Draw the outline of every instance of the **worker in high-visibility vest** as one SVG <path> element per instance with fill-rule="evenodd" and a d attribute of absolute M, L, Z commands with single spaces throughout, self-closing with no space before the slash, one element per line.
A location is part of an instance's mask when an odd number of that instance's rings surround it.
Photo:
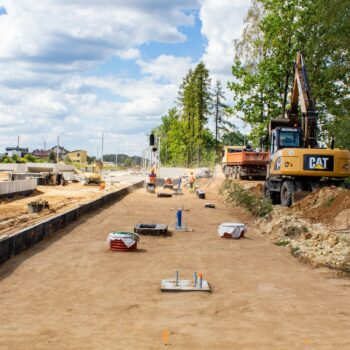
<path fill-rule="evenodd" d="M 196 179 L 194 173 L 191 171 L 189 178 L 190 189 L 191 193 L 194 189 L 194 184 Z"/>
<path fill-rule="evenodd" d="M 149 183 L 155 184 L 157 179 L 157 176 L 154 169 L 152 167 L 151 172 L 149 175 Z"/>

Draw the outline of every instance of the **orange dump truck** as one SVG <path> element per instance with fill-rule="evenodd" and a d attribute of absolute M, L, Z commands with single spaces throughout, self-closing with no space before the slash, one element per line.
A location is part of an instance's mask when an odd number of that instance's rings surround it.
<path fill-rule="evenodd" d="M 251 149 L 247 149 L 246 146 L 226 146 L 223 148 L 222 169 L 224 174 L 226 178 L 231 176 L 235 179 L 265 179 L 267 172 L 267 167 L 269 163 L 269 152 L 256 152 Z"/>

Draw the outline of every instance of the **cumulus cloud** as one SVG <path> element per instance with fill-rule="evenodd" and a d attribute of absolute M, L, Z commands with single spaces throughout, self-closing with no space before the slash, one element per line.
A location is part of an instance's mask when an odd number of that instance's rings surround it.
<path fill-rule="evenodd" d="M 167 81 L 174 82 L 175 84 L 179 84 L 183 77 L 185 72 L 187 72 L 193 65 L 192 59 L 189 57 L 177 57 L 170 55 L 160 55 L 155 59 L 150 61 L 146 61 L 140 60 L 137 61 L 141 68 L 143 73 L 149 74 L 158 79 L 162 79 L 163 78 Z"/>
<path fill-rule="evenodd" d="M 211 73 L 213 81 L 218 80 L 222 82 L 227 98 L 227 102 L 234 103 L 231 99 L 232 94 L 227 88 L 227 82 L 232 80 L 231 68 L 233 63 L 234 55 L 234 40 L 239 38 L 244 28 L 244 18 L 251 4 L 251 0 L 201 0 L 200 17 L 202 24 L 201 32 L 207 38 L 207 44 L 203 59 Z M 244 124 L 236 117 L 235 124 L 241 129 L 248 130 Z"/>
<path fill-rule="evenodd" d="M 208 43 L 203 58 L 212 74 L 216 77 L 226 81 L 231 74 L 231 67 L 233 62 L 234 52 L 234 40 L 238 39 L 242 32 L 244 24 L 243 23 L 244 17 L 250 5 L 250 0 L 201 0 L 200 17 L 202 24 L 202 33 L 207 39 Z"/>
<path fill-rule="evenodd" d="M 46 139 L 48 143 L 55 142 L 57 134 L 61 134 L 63 139 L 74 148 L 80 146 L 89 148 L 97 133 L 103 131 L 115 135 L 126 143 L 126 139 L 135 142 L 130 151 L 140 147 L 139 133 L 144 133 L 156 125 L 162 115 L 172 104 L 176 94 L 177 86 L 172 83 L 179 74 L 177 60 L 173 57 L 172 62 L 177 71 L 164 77 L 163 59 L 142 61 L 138 46 L 146 42 L 177 43 L 185 41 L 186 37 L 178 28 L 182 26 L 191 26 L 194 22 L 193 10 L 198 9 L 198 0 L 180 0 L 175 2 L 159 0 L 68 0 L 48 0 L 44 2 L 30 2 L 23 0 L 3 0 L 0 21 L 0 69 L 2 73 L 0 77 L 0 147 L 8 146 L 15 143 L 16 135 L 20 134 L 23 141 L 33 148 L 39 147 L 38 143 Z M 147 76 L 137 79 L 124 79 L 113 76 L 92 76 L 88 72 L 95 69 L 98 65 L 110 59 L 115 55 L 124 60 L 138 60 L 142 70 Z M 162 83 L 155 81 L 162 77 L 170 80 Z M 105 98 L 105 91 L 109 91 L 110 99 Z M 120 141 L 115 139 L 116 145 Z"/>
<path fill-rule="evenodd" d="M 125 152 L 138 154 L 146 141 L 145 133 L 158 124 L 162 115 L 174 104 L 181 79 L 194 64 L 191 57 L 181 57 L 167 53 L 151 59 L 143 57 L 141 45 L 150 42 L 168 43 L 173 44 L 184 42 L 186 37 L 179 28 L 194 25 L 195 12 L 200 8 L 200 18 L 203 24 L 202 33 L 207 39 L 208 44 L 203 59 L 215 77 L 229 77 L 232 54 L 232 40 L 241 29 L 242 14 L 247 2 L 239 0 L 180 0 L 174 1 L 152 0 L 50 0 L 30 3 L 26 0 L 3 0 L 0 16 L 0 149 L 15 144 L 17 135 L 21 135 L 22 144 L 34 148 L 42 147 L 44 140 L 51 146 L 56 142 L 57 135 L 61 135 L 62 143 L 69 148 L 87 148 L 89 152 L 94 154 L 99 144 L 101 132 L 105 132 L 106 152 Z M 140 70 L 138 79 L 106 73 L 100 74 L 96 68 L 114 56 L 136 63 Z"/>

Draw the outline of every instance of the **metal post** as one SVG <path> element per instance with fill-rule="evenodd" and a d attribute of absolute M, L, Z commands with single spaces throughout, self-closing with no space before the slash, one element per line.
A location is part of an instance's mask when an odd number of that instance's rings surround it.
<path fill-rule="evenodd" d="M 198 273 L 194 272 L 194 287 L 198 286 L 197 285 L 197 274 Z"/>
<path fill-rule="evenodd" d="M 104 158 L 103 160 L 104 145 L 104 133 L 102 132 L 101 147 L 101 160 L 103 164 L 103 162 Z"/>
<path fill-rule="evenodd" d="M 179 278 L 179 272 L 180 271 L 176 270 L 176 278 L 175 282 L 176 286 L 178 286 Z"/>

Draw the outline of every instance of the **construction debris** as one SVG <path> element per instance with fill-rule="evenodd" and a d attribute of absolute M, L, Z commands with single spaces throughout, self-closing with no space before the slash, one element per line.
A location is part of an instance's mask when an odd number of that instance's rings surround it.
<path fill-rule="evenodd" d="M 212 203 L 207 203 L 203 206 L 206 208 L 215 208 L 215 205 Z"/>
<path fill-rule="evenodd" d="M 48 201 L 46 201 L 42 199 L 37 199 L 39 200 L 33 201 L 28 203 L 27 208 L 27 210 L 28 214 L 32 214 L 41 212 L 44 209 L 49 207 Z"/>
<path fill-rule="evenodd" d="M 163 234 L 166 235 L 168 230 L 168 226 L 164 224 L 141 224 L 143 223 L 135 225 L 134 230 L 134 232 L 138 234 L 143 235 L 159 236 Z"/>
<path fill-rule="evenodd" d="M 199 189 L 198 190 L 197 188 L 196 193 L 199 199 L 205 199 L 205 192 L 203 190 Z"/>
<path fill-rule="evenodd" d="M 160 198 L 168 198 L 172 197 L 172 193 L 160 192 L 161 193 L 157 193 L 157 197 Z"/>
<path fill-rule="evenodd" d="M 240 223 L 224 223 L 219 226 L 218 233 L 220 237 L 225 238 L 231 238 L 238 239 L 242 237 L 244 237 L 244 235 L 246 228 L 244 224 Z"/>

